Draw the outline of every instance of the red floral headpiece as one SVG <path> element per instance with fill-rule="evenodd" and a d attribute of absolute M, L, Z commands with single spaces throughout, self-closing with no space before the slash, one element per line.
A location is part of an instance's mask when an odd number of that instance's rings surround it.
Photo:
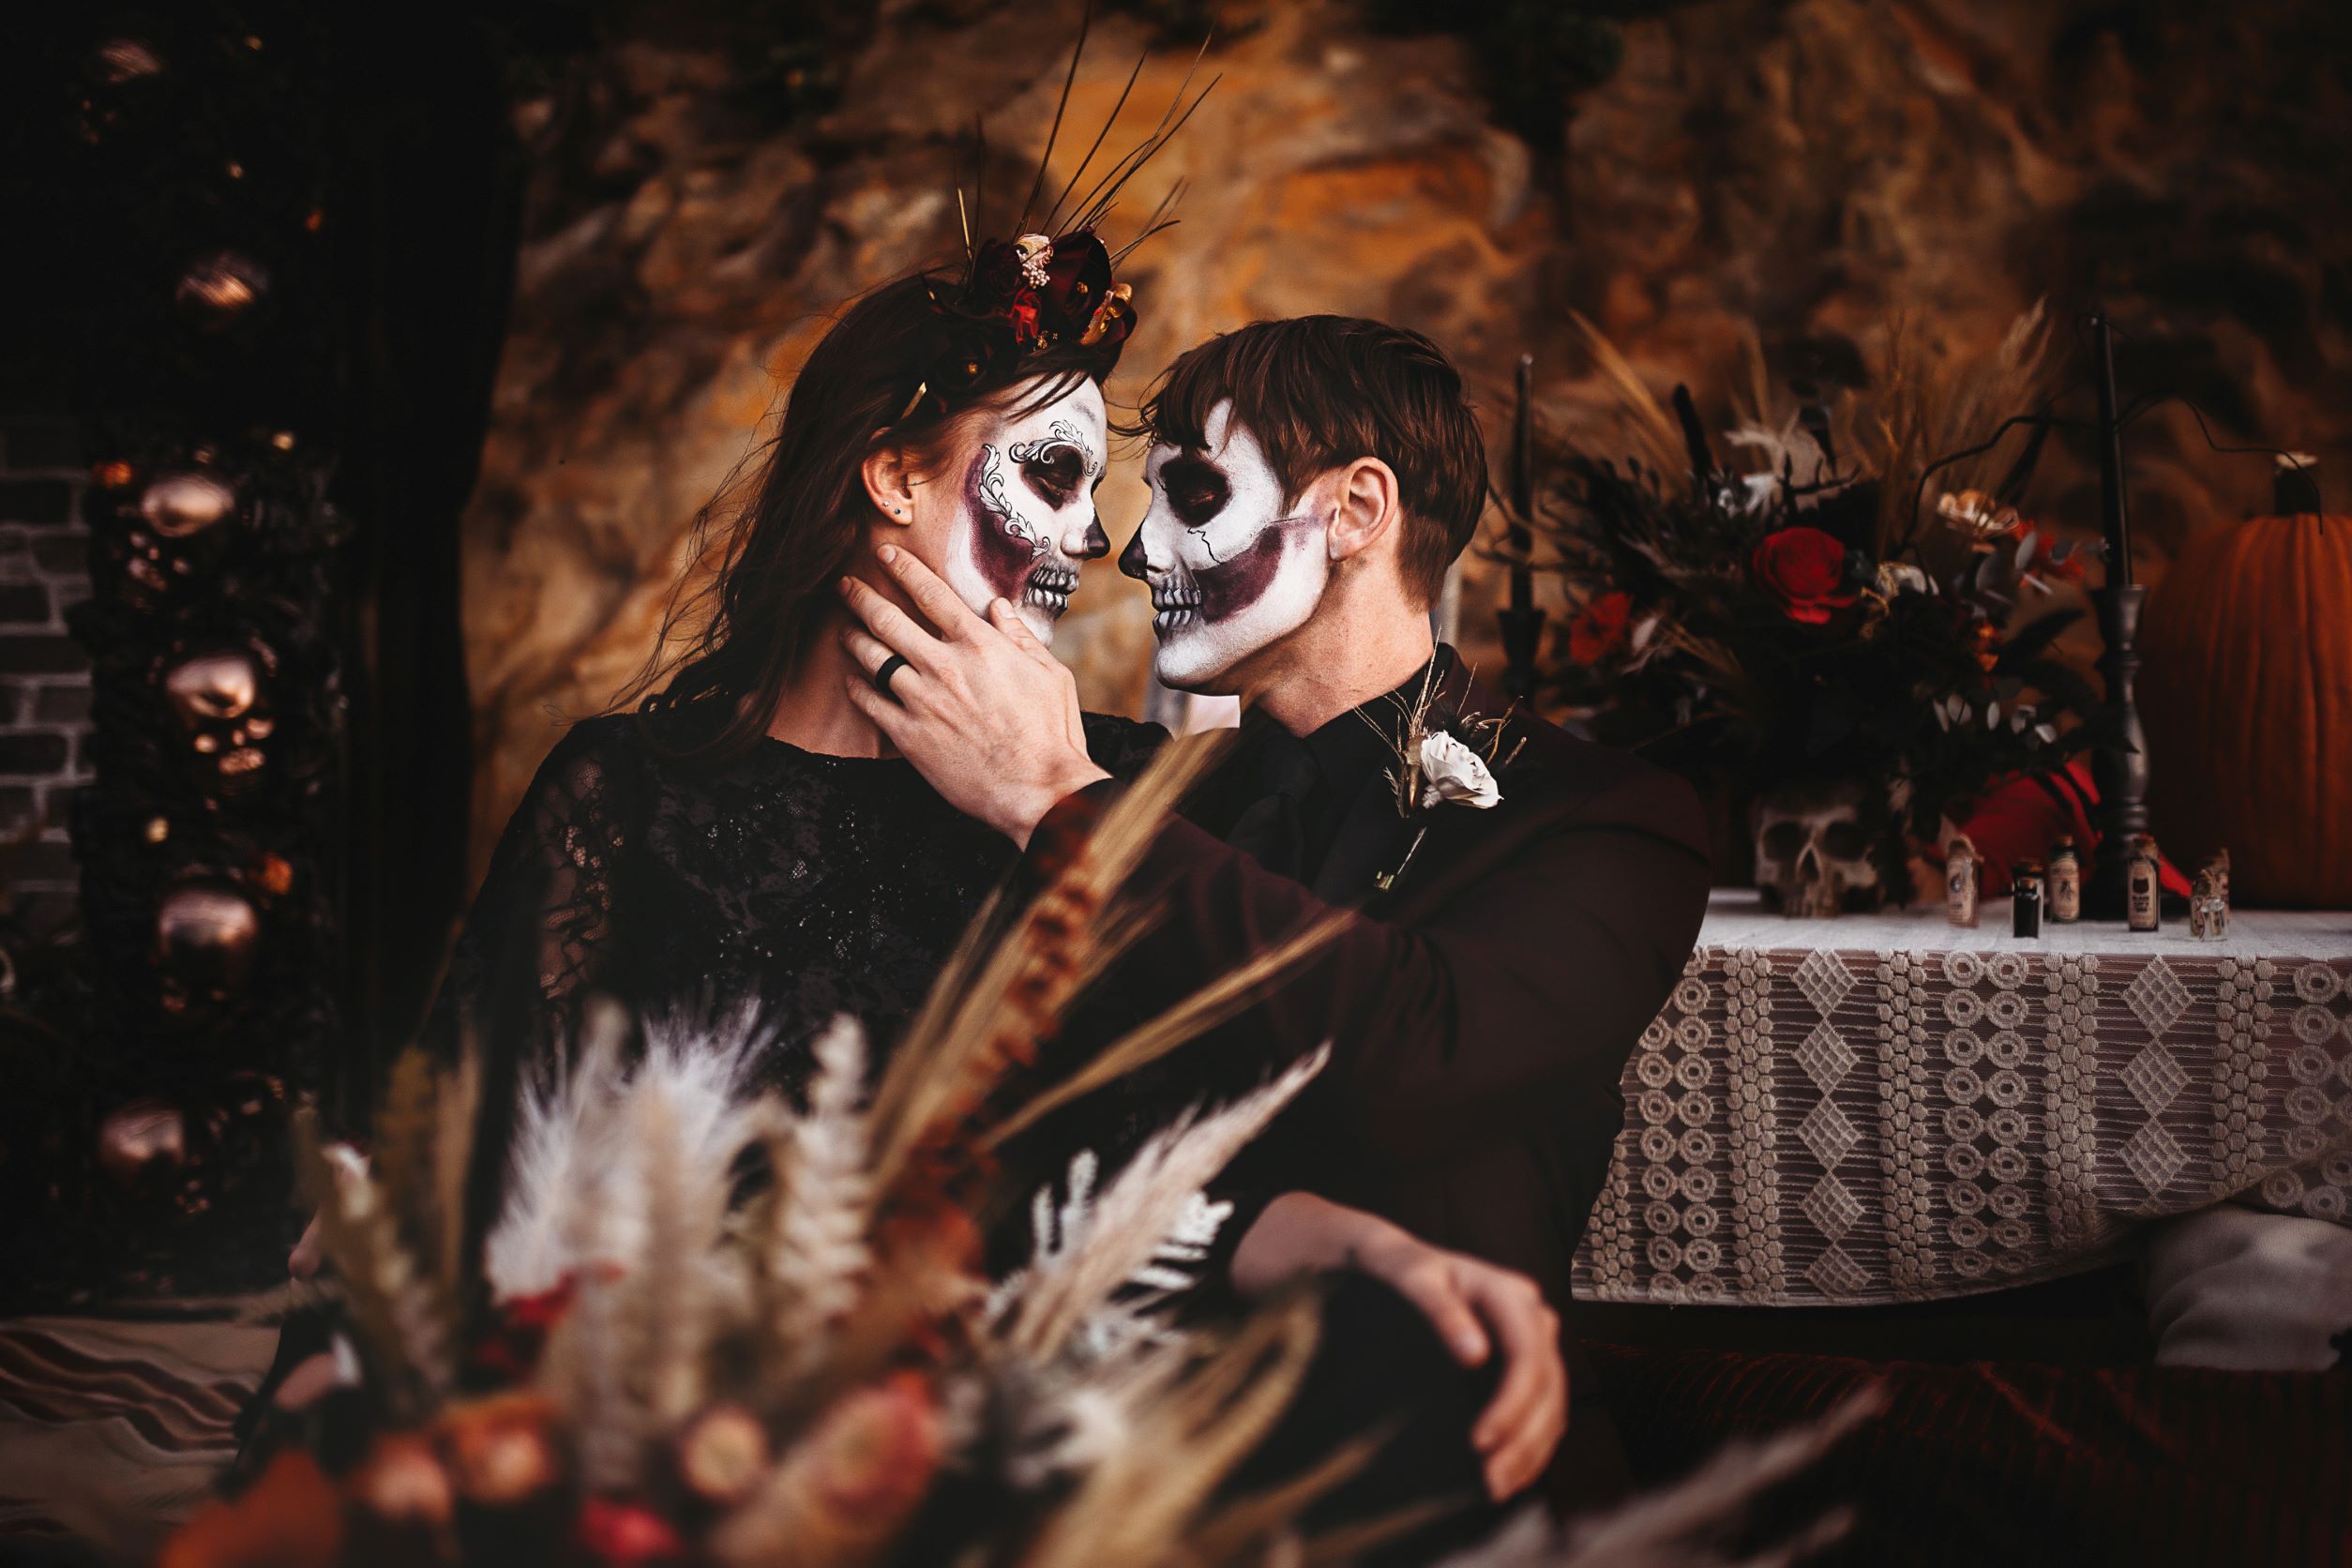
<path fill-rule="evenodd" d="M 1018 237 L 972 245 L 968 222 L 964 233 L 970 266 L 959 287 L 933 284 L 927 293 L 938 337 L 925 355 L 926 371 L 898 418 L 901 423 L 922 409 L 942 415 L 972 389 L 1023 357 L 1072 343 L 1097 348 L 1113 363 L 1136 322 L 1131 288 L 1113 279 L 1114 265 L 1140 244 L 1170 225 L 1183 183 L 1168 190 L 1132 240 L 1114 255 L 1099 237 L 1100 227 L 1119 194 L 1177 133 L 1215 83 L 1214 80 L 1185 102 L 1200 58 L 1185 75 L 1153 129 L 1106 170 L 1081 196 L 1078 188 L 1126 103 L 1145 63 L 1140 57 L 1087 153 L 1049 205 L 1038 206 L 1091 26 L 1092 4 L 1085 14 L 1037 171 L 1012 228 Z M 1067 224 L 1059 237 L 1029 231 L 1031 213 L 1040 211 L 1042 231 Z"/>
<path fill-rule="evenodd" d="M 940 338 L 926 360 L 929 369 L 900 415 L 901 421 L 925 406 L 941 415 L 960 396 L 1008 361 L 1070 342 L 1102 347 L 1113 359 L 1136 323 L 1131 286 L 1113 280 L 1113 257 L 1093 229 L 1078 229 L 1057 239 L 1037 234 L 985 242 L 974 251 L 966 281 L 953 293 L 934 285 L 929 297 Z"/>

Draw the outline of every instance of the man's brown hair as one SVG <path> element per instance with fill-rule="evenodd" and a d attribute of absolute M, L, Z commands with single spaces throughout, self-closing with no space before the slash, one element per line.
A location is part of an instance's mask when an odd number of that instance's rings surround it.
<path fill-rule="evenodd" d="M 1484 438 L 1456 369 L 1437 346 L 1419 333 L 1366 319 L 1317 315 L 1254 324 L 1211 339 L 1180 356 L 1162 376 L 1143 406 L 1138 434 L 1181 448 L 1205 448 L 1207 418 L 1220 401 L 1232 400 L 1232 418 L 1253 432 L 1284 490 L 1287 507 L 1316 476 L 1363 457 L 1377 458 L 1395 472 L 1404 516 L 1398 560 L 1405 584 L 1434 605 L 1450 565 L 1469 544 L 1483 511 L 1487 481 Z"/>

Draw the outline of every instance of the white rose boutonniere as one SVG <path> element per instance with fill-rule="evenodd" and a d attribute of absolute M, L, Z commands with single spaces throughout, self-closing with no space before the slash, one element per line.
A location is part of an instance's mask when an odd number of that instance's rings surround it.
<path fill-rule="evenodd" d="M 1440 731 L 1424 734 L 1419 751 L 1421 784 L 1419 805 L 1425 809 L 1442 803 L 1458 803 L 1479 809 L 1491 808 L 1503 798 L 1485 760 L 1455 735 Z"/>
<path fill-rule="evenodd" d="M 1496 777 L 1517 757 L 1517 744 L 1505 755 L 1500 753 L 1508 716 L 1498 719 L 1465 715 L 1432 722 L 1430 693 L 1425 687 L 1419 701 L 1405 710 L 1402 732 L 1394 738 L 1397 764 L 1391 772 L 1398 811 L 1415 827 L 1402 857 L 1394 866 L 1375 878 L 1376 889 L 1389 890 L 1427 837 L 1430 812 L 1445 805 L 1459 805 L 1481 810 L 1492 808 L 1504 799 Z"/>

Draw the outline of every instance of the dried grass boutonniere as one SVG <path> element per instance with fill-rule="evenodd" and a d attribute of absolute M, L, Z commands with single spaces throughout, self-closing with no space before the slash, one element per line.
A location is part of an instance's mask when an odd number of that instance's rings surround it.
<path fill-rule="evenodd" d="M 1419 824 L 1397 865 L 1375 878 L 1376 889 L 1386 893 L 1418 850 L 1428 830 L 1427 813 L 1443 805 L 1459 805 L 1481 810 L 1494 807 L 1503 798 L 1496 777 L 1516 756 L 1524 736 L 1508 756 L 1498 757 L 1511 712 L 1495 718 L 1472 714 L 1447 716 L 1433 713 L 1435 661 L 1417 696 L 1409 703 L 1395 698 L 1405 720 L 1393 733 L 1367 714 L 1364 719 L 1392 739 L 1397 761 L 1390 774 L 1401 817 Z"/>

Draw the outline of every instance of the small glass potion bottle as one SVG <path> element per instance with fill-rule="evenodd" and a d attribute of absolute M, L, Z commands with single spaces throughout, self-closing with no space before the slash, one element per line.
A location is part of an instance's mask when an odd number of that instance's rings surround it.
<path fill-rule="evenodd" d="M 1952 926 L 1973 928 L 1979 924 L 1980 860 L 1972 841 L 1964 835 L 1956 835 L 1948 846 L 1945 875 L 1948 921 Z"/>
<path fill-rule="evenodd" d="M 2081 861 L 2071 836 L 2060 836 L 2050 852 L 2046 879 L 2046 889 L 2049 919 L 2057 923 L 2073 923 L 2081 918 Z"/>
<path fill-rule="evenodd" d="M 2133 931 L 2154 932 L 2160 928 L 2162 897 L 2159 852 L 2153 837 L 2139 834 L 2130 841 L 2126 891 L 2127 926 Z"/>
<path fill-rule="evenodd" d="M 2013 932 L 2017 938 L 2037 938 L 2041 936 L 2043 912 L 2043 867 L 2038 861 L 2021 860 L 2013 864 L 2011 870 L 2013 896 Z"/>
<path fill-rule="evenodd" d="M 2230 914 L 2226 862 L 2217 860 L 2201 868 L 2194 880 L 2190 904 L 2190 934 L 2196 939 L 2218 941 L 2227 939 Z"/>

